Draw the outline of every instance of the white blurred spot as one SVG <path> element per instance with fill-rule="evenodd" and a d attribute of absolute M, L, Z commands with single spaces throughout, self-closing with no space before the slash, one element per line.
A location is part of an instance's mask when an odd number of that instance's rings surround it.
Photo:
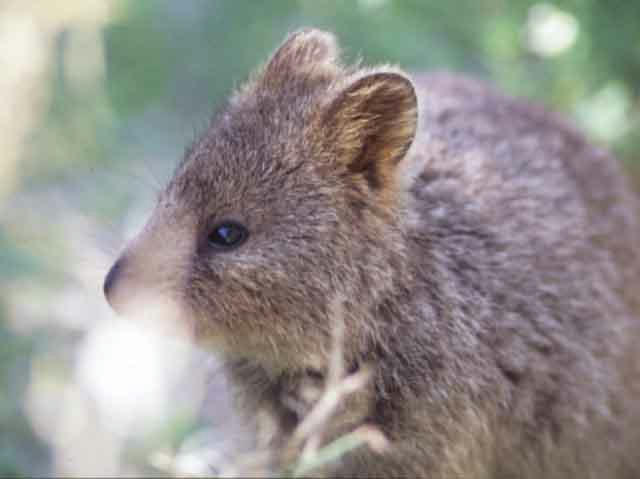
<path fill-rule="evenodd" d="M 0 67 L 3 71 L 2 82 L 7 86 L 11 86 L 26 76 L 30 77 L 41 72 L 45 65 L 46 57 L 46 52 L 43 33 L 38 27 L 33 17 L 26 13 L 8 12 L 0 15 Z"/>
<path fill-rule="evenodd" d="M 155 424 L 166 418 L 169 405 L 168 400 L 172 379 L 184 367 L 188 352 L 185 346 L 181 347 L 167 338 L 139 326 L 136 322 L 121 320 L 105 321 L 90 332 L 80 349 L 77 370 L 79 384 L 86 390 L 95 401 L 107 427 L 115 432 L 126 432 L 136 428 Z"/>
<path fill-rule="evenodd" d="M 25 405 L 30 420 L 36 432 L 51 445 L 54 452 L 53 474 L 61 476 L 72 476 L 93 475 L 98 471 L 105 475 L 114 475 L 118 473 L 120 449 L 119 441 L 107 434 L 96 423 L 91 402 L 84 393 L 71 383 L 62 371 L 59 357 L 44 355 L 36 358 L 31 369 L 31 378 Z"/>
<path fill-rule="evenodd" d="M 367 10 L 374 10 L 379 8 L 383 6 L 391 0 L 358 0 L 358 4 L 360 8 Z"/>
<path fill-rule="evenodd" d="M 630 122 L 629 115 L 631 107 L 631 94 L 625 86 L 619 83 L 611 82 L 606 85 L 594 95 L 578 104 L 576 111 L 579 121 L 594 135 L 603 140 L 610 142 L 618 139 L 624 135 L 628 130 L 630 126 Z"/>
<path fill-rule="evenodd" d="M 556 56 L 566 51 L 575 44 L 579 31 L 579 22 L 573 15 L 549 3 L 538 3 L 530 7 L 526 27 L 526 40 L 528 48 L 535 53 L 541 56 L 547 57 Z"/>
<path fill-rule="evenodd" d="M 177 456 L 175 463 L 175 469 L 180 475 L 197 476 L 207 475 L 210 471 L 210 467 L 204 457 L 196 453 L 187 453 Z"/>
<path fill-rule="evenodd" d="M 149 464 L 159 470 L 178 477 L 200 477 L 205 476 L 226 477 L 220 473 L 233 467 L 238 455 L 243 452 L 240 443 L 227 435 L 221 435 L 219 431 L 212 428 L 205 428 L 193 434 L 185 440 L 177 451 L 166 448 L 162 448 L 152 452 L 148 458 Z M 233 477 L 239 475 L 234 473 Z"/>

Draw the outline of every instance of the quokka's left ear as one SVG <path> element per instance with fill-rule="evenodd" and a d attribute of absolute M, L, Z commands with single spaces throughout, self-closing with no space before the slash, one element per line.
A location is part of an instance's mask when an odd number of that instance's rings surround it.
<path fill-rule="evenodd" d="M 335 152 L 336 160 L 344 165 L 353 173 L 362 176 L 373 190 L 387 187 L 393 183 L 395 171 L 411 145 L 416 134 L 418 117 L 416 94 L 411 81 L 404 74 L 393 71 L 377 71 L 357 78 L 338 93 L 323 112 L 321 122 L 330 148 Z"/>
<path fill-rule="evenodd" d="M 277 49 L 264 67 L 259 78 L 259 83 L 263 86 L 273 89 L 282 88 L 282 84 L 322 76 L 329 78 L 337 75 L 339 68 L 339 49 L 335 38 L 331 33 L 311 28 L 307 28 L 295 32 L 289 35 L 281 46 Z"/>

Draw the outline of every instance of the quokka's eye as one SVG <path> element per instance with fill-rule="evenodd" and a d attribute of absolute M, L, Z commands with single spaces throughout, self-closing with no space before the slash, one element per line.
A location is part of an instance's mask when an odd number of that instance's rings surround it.
<path fill-rule="evenodd" d="M 208 242 L 210 246 L 219 249 L 231 249 L 239 246 L 248 238 L 248 230 L 241 224 L 231 221 L 225 221 L 215 226 L 208 235 Z"/>

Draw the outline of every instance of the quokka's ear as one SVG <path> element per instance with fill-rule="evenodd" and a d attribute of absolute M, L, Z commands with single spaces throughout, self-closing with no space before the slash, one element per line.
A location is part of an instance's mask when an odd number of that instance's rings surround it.
<path fill-rule="evenodd" d="M 415 136 L 417 127 L 417 98 L 411 81 L 402 74 L 390 71 L 382 71 L 368 74 L 358 78 L 341 91 L 329 104 L 324 113 L 321 121 L 325 130 L 329 147 L 336 152 L 337 160 L 345 165 L 354 174 L 362 175 L 372 190 L 384 188 L 392 185 L 396 168 L 409 149 Z"/>
<path fill-rule="evenodd" d="M 315 29 L 303 29 L 289 35 L 284 42 L 276 51 L 263 69 L 260 82 L 270 87 L 279 86 L 280 82 L 286 81 L 299 76 L 308 76 L 315 73 L 319 75 L 334 74 L 339 68 L 338 64 L 339 50 L 334 36 L 330 33 Z"/>

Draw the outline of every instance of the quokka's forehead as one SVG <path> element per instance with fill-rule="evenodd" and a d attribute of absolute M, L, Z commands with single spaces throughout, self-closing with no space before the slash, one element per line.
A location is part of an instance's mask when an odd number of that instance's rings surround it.
<path fill-rule="evenodd" d="M 204 208 L 213 201 L 217 203 L 230 203 L 254 194 L 268 198 L 272 190 L 276 199 L 278 192 L 292 182 L 299 183 L 312 171 L 314 145 L 309 134 L 314 106 L 320 105 L 319 91 L 288 90 L 270 91 L 244 98 L 241 94 L 234 96 L 226 106 L 215 114 L 208 129 L 188 148 L 166 189 L 165 196 L 174 202 L 186 204 L 194 208 Z"/>
<path fill-rule="evenodd" d="M 312 159 L 302 155 L 289 155 L 283 150 L 279 151 L 273 148 L 241 148 L 234 149 L 226 145 L 216 148 L 214 144 L 194 151 L 179 167 L 167 187 L 164 195 L 168 202 L 194 210 L 208 211 L 211 207 L 230 209 L 252 203 L 279 202 L 284 191 L 290 191 L 298 188 L 309 179 L 309 170 Z"/>
<path fill-rule="evenodd" d="M 194 145 L 191 152 L 194 157 L 208 156 L 216 160 L 237 159 L 242 162 L 247 160 L 268 162 L 281 160 L 286 152 L 305 142 L 308 136 L 308 129 L 311 125 L 313 115 L 311 103 L 305 103 L 305 107 L 295 103 L 289 104 L 283 99 L 266 96 L 260 98 L 232 105 L 214 117 L 209 128 Z"/>

